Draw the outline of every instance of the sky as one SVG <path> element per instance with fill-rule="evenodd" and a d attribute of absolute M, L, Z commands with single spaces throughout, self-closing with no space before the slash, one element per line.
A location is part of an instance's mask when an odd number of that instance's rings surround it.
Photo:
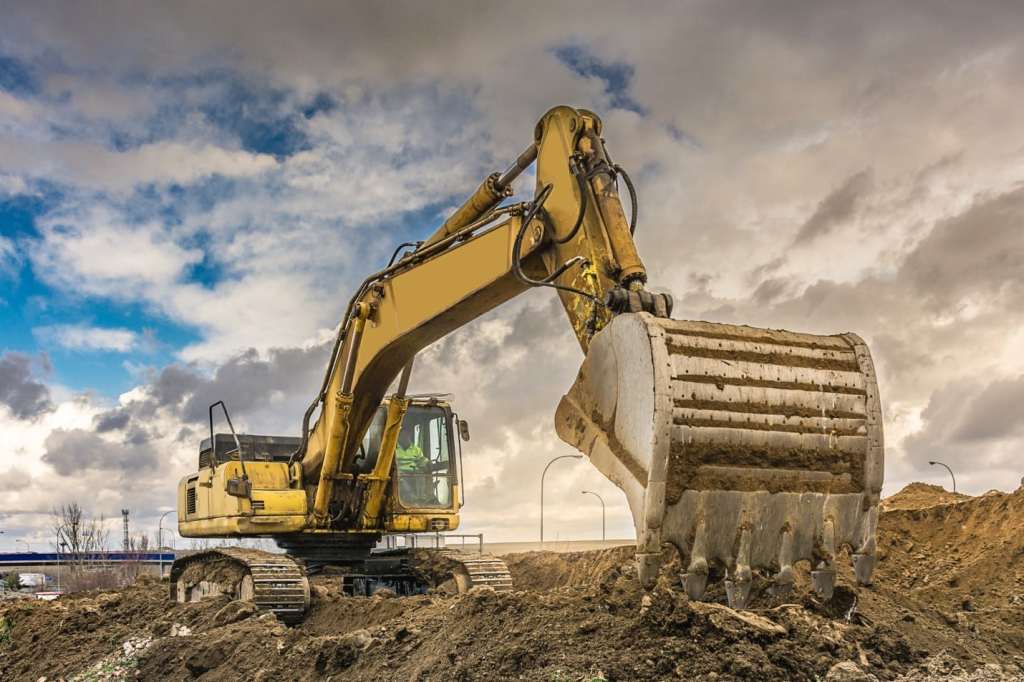
<path fill-rule="evenodd" d="M 175 482 L 194 469 L 207 404 L 224 399 L 242 430 L 297 435 L 302 411 L 318 387 L 332 335 L 354 286 L 388 259 L 396 243 L 425 238 L 487 173 L 504 168 L 530 142 L 537 118 L 559 103 L 599 112 L 608 148 L 636 183 L 640 203 L 637 241 L 653 285 L 675 296 L 674 316 L 822 333 L 858 332 L 873 349 L 886 417 L 886 495 L 915 480 L 948 485 L 948 474 L 927 461 L 946 461 L 964 492 L 1017 488 L 1024 473 L 1024 90 L 1023 6 L 1016 2 L 691 2 L 656 3 L 119 3 L 4 2 L 0 42 L 0 549 L 51 548 L 50 511 L 71 500 L 108 519 L 130 507 L 135 529 L 155 535 L 160 513 L 173 509 Z M 537 539 L 540 473 L 550 458 L 576 452 L 554 435 L 553 412 L 583 359 L 551 291 L 536 289 L 506 304 L 420 353 L 411 390 L 449 392 L 473 433 L 465 448 L 466 500 L 462 529 L 499 542 Z M 546 482 L 546 534 L 549 539 L 593 539 L 600 536 L 599 492 L 607 504 L 609 538 L 633 536 L 624 496 L 584 461 L 566 459 L 552 466 Z M 531 177 L 516 185 L 521 198 L 532 195 Z"/>

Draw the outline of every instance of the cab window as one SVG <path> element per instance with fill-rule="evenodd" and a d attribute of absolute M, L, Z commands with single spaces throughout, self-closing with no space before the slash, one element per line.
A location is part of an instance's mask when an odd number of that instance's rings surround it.
<path fill-rule="evenodd" d="M 398 484 L 399 500 L 405 508 L 450 508 L 454 480 L 451 463 L 448 413 L 441 407 L 410 406 L 403 420 L 396 447 L 395 462 Z"/>

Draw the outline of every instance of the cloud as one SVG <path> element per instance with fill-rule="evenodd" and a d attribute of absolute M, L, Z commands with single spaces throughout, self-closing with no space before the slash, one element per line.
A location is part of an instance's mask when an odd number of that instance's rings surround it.
<path fill-rule="evenodd" d="M 55 325 L 35 328 L 33 332 L 38 338 L 54 343 L 66 349 L 86 351 L 112 351 L 124 353 L 134 349 L 139 342 L 139 335 L 131 330 L 119 328 L 106 328 L 83 325 Z"/>
<path fill-rule="evenodd" d="M 252 349 L 229 358 L 208 374 L 196 366 L 170 365 L 150 375 L 149 381 L 123 396 L 118 407 L 96 415 L 94 422 L 96 433 L 114 432 L 137 433 L 158 424 L 175 426 L 175 433 L 183 428 L 202 433 L 209 417 L 208 406 L 219 400 L 225 401 L 236 427 L 274 435 L 294 435 L 298 432 L 302 413 L 319 388 L 333 339 L 305 348 L 272 349 L 262 354 Z M 158 430 L 166 430 L 166 426 L 157 426 Z"/>
<path fill-rule="evenodd" d="M 113 471 L 129 474 L 139 469 L 150 469 L 156 467 L 156 455 L 152 450 L 144 447 L 137 447 L 133 444 L 121 444 L 110 441 L 92 432 L 81 429 L 55 429 L 44 441 L 45 453 L 42 457 L 42 461 L 50 465 L 61 476 L 71 476 L 84 470 L 93 470 Z"/>
<path fill-rule="evenodd" d="M 277 163 L 272 156 L 222 148 L 209 144 L 190 144 L 174 141 L 153 142 L 123 151 L 111 150 L 92 143 L 31 141 L 11 136 L 0 136 L 0 169 L 12 173 L 29 174 L 93 189 L 125 192 L 137 185 L 156 183 L 190 184 L 211 176 L 246 177 L 273 169 Z"/>
<path fill-rule="evenodd" d="M 936 391 L 921 414 L 923 427 L 906 439 L 906 449 L 915 469 L 924 473 L 928 461 L 939 460 L 950 466 L 961 481 L 969 485 L 977 481 L 983 485 L 994 476 L 1002 476 L 1009 482 L 1016 482 L 1021 477 L 1020 454 L 1024 447 L 1024 417 L 1019 408 L 1024 396 L 1024 375 L 1018 377 L 998 379 L 989 383 L 968 379 L 953 382 Z"/>
<path fill-rule="evenodd" d="M 5 404 L 16 418 L 25 419 L 36 417 L 52 408 L 49 391 L 45 385 L 33 379 L 32 358 L 25 354 L 14 352 L 7 352 L 0 356 L 0 404 Z"/>
<path fill-rule="evenodd" d="M 820 202 L 814 212 L 800 228 L 794 240 L 795 245 L 809 242 L 832 231 L 838 226 L 854 217 L 859 204 L 872 186 L 872 171 L 867 169 L 852 175 Z"/>
<path fill-rule="evenodd" d="M 49 214 L 37 224 L 43 237 L 30 254 L 36 273 L 70 290 L 132 300 L 151 287 L 167 286 L 177 280 L 189 266 L 201 261 L 202 251 L 179 246 L 160 223 L 126 224 L 123 216 L 102 205 L 88 205 L 83 212 L 73 210 L 80 207 L 71 206 L 63 213 Z"/>
<path fill-rule="evenodd" d="M 128 424 L 131 418 L 131 414 L 125 410 L 119 409 L 115 409 L 98 415 L 94 418 L 95 430 L 98 433 L 103 433 L 114 430 L 124 429 Z"/>
<path fill-rule="evenodd" d="M 11 467 L 6 471 L 0 474 L 0 492 L 10 492 L 20 490 L 30 485 L 32 480 L 30 475 L 23 470 L 15 467 Z"/>
<path fill-rule="evenodd" d="M 17 250 L 13 241 L 4 237 L 0 236 L 0 277 L 9 277 L 16 274 L 21 265 L 21 257 Z M 0 301 L 4 300 L 0 297 Z"/>
<path fill-rule="evenodd" d="M 913 286 L 932 309 L 947 311 L 1005 305 L 1011 311 L 1024 304 L 1024 242 L 1020 237 L 1024 225 L 1024 185 L 1003 194 L 977 196 L 969 209 L 938 224 L 908 257 L 901 270 L 909 285 Z"/>
<path fill-rule="evenodd" d="M 0 174 L 0 196 L 12 196 L 30 194 L 31 190 L 25 180 L 18 175 L 8 174 Z"/>
<path fill-rule="evenodd" d="M 952 434 L 955 441 L 964 443 L 994 441 L 1024 435 L 1024 415 L 1016 407 L 1024 403 L 1024 375 L 1013 379 L 1001 379 L 988 384 L 975 396 L 961 416 L 960 422 Z M 927 407 L 924 414 L 926 418 L 930 416 Z"/>
<path fill-rule="evenodd" d="M 34 114 L 34 109 L 30 103 L 18 98 L 2 89 L 0 89 L 0 119 L 7 120 L 22 120 L 30 118 Z"/>

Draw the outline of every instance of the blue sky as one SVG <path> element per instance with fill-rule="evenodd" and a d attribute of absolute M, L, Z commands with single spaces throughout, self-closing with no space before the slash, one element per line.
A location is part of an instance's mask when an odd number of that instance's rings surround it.
<path fill-rule="evenodd" d="M 85 295 L 50 285 L 36 276 L 30 262 L 20 257 L 0 277 L 3 284 L 0 307 L 0 345 L 4 350 L 35 354 L 45 353 L 51 367 L 47 379 L 76 392 L 93 391 L 110 398 L 130 388 L 138 379 L 138 370 L 147 367 L 159 367 L 173 361 L 176 349 L 199 338 L 195 329 L 174 322 L 136 303 L 124 303 L 103 297 Z M 36 216 L 44 214 L 60 198 L 54 190 L 50 196 L 8 198 L 0 203 L 0 223 L 3 227 L 2 235 L 16 242 L 22 252 L 28 252 L 39 237 L 34 224 Z M 44 334 L 40 337 L 38 330 L 63 325 L 85 325 L 91 327 L 133 330 L 145 339 L 128 352 L 94 349 L 67 348 Z M 199 281 L 211 281 L 211 273 L 197 266 L 191 275 Z"/>

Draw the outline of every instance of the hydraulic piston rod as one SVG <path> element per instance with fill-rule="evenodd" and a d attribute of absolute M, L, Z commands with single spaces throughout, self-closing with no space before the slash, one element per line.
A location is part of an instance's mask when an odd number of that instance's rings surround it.
<path fill-rule="evenodd" d="M 486 178 L 466 202 L 456 210 L 436 232 L 423 242 L 421 249 L 431 245 L 445 238 L 478 220 L 492 210 L 504 199 L 512 195 L 511 183 L 537 158 L 537 146 L 534 142 L 520 154 L 510 167 L 502 173 L 493 173 Z"/>

